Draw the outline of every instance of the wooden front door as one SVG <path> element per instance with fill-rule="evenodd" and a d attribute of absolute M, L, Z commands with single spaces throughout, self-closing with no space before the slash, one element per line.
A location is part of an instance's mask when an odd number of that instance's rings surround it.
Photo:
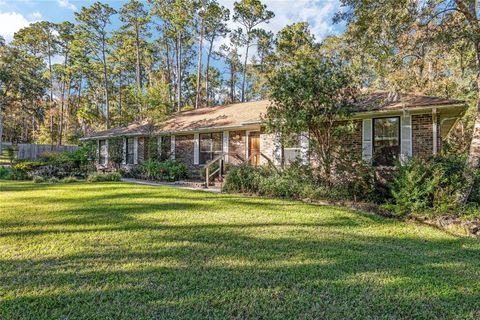
<path fill-rule="evenodd" d="M 256 166 L 260 164 L 260 132 L 251 132 L 249 133 L 249 137 L 248 139 L 250 164 Z"/>

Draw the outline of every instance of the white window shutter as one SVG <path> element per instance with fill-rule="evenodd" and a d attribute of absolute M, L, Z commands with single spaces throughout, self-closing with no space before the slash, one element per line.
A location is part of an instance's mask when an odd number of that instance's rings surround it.
<path fill-rule="evenodd" d="M 224 131 L 223 134 L 223 152 L 228 154 L 229 152 L 229 131 Z M 225 157 L 225 162 L 228 162 L 228 156 Z"/>
<path fill-rule="evenodd" d="M 105 165 L 108 165 L 109 163 L 109 141 L 107 138 L 105 141 L 106 150 L 105 159 Z"/>
<path fill-rule="evenodd" d="M 135 137 L 134 140 L 134 151 L 133 149 L 134 157 L 134 164 L 138 164 L 138 137 Z"/>
<path fill-rule="evenodd" d="M 373 145 L 372 141 L 373 137 L 372 138 L 373 133 L 372 126 L 372 119 L 363 119 L 363 123 L 362 127 L 363 132 L 362 137 L 362 158 L 364 161 L 371 162 L 373 153 Z"/>
<path fill-rule="evenodd" d="M 309 162 L 308 156 L 309 148 L 309 139 L 308 132 L 307 132 L 300 134 L 300 155 L 302 160 L 302 164 L 306 166 Z"/>
<path fill-rule="evenodd" d="M 199 152 L 200 154 L 199 145 L 199 133 L 195 133 L 194 136 L 194 163 L 195 165 L 199 164 Z"/>
<path fill-rule="evenodd" d="M 400 154 L 400 161 L 403 163 L 409 159 L 413 155 L 412 148 L 412 126 L 411 115 L 404 115 L 402 116 L 401 117 L 401 128 L 400 145 L 401 149 Z"/>
<path fill-rule="evenodd" d="M 175 136 L 173 135 L 171 135 L 171 148 L 170 152 L 171 150 L 170 158 L 174 160 L 175 158 Z"/>
<path fill-rule="evenodd" d="M 96 155 L 97 159 L 96 162 L 97 164 L 101 164 L 100 161 L 101 152 L 100 147 L 100 140 L 97 140 L 97 150 Z"/>
<path fill-rule="evenodd" d="M 160 135 L 158 138 L 157 136 L 157 154 L 159 158 L 161 155 L 162 148 L 162 144 L 161 142 L 162 140 Z"/>
<path fill-rule="evenodd" d="M 122 164 L 126 165 L 126 158 L 127 140 L 124 136 L 123 141 L 122 158 Z"/>
<path fill-rule="evenodd" d="M 279 133 L 275 133 L 273 136 L 273 162 L 275 166 L 279 166 L 281 165 L 282 151 L 281 136 Z"/>

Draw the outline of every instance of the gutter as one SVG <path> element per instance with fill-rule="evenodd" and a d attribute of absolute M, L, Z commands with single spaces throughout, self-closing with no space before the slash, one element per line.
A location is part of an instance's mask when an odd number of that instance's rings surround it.
<path fill-rule="evenodd" d="M 358 119 L 367 118 L 372 116 L 405 113 L 415 114 L 428 112 L 435 108 L 438 110 L 447 110 L 461 107 L 465 110 L 469 107 L 464 103 L 458 103 L 460 104 L 438 105 L 433 105 L 426 107 L 414 107 L 398 109 L 388 110 L 366 111 L 353 113 L 351 118 Z M 217 130 L 236 129 L 247 129 L 244 127 L 249 126 L 262 125 L 264 121 L 260 120 L 252 120 L 241 122 L 239 125 L 229 126 L 207 127 L 176 131 L 161 131 L 155 132 L 155 134 L 162 135 L 177 135 L 188 134 L 198 132 L 209 132 Z M 106 139 L 119 136 L 126 137 L 145 136 L 145 133 L 127 133 L 125 134 L 105 135 L 80 138 L 79 141 L 84 141 L 102 139 Z"/>

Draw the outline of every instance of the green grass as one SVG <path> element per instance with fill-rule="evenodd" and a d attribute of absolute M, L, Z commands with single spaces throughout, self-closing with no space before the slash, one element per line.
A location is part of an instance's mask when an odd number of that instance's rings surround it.
<path fill-rule="evenodd" d="M 299 202 L 215 194 L 160 187 L 152 187 L 121 183 L 38 184 L 0 181 L 0 319 L 320 319 L 354 318 L 359 319 L 480 319 L 480 242 L 451 236 L 433 228 L 330 207 L 305 204 Z"/>
<path fill-rule="evenodd" d="M 9 159 L 7 150 L 4 148 L 0 154 L 0 166 L 3 165 L 9 165 L 11 164 L 10 159 Z"/>

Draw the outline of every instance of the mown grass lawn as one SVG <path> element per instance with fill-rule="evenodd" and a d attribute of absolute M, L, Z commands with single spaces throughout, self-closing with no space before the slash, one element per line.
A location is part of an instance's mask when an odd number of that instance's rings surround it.
<path fill-rule="evenodd" d="M 40 184 L 0 181 L 0 319 L 298 319 L 377 318 L 432 319 L 480 319 L 480 241 L 457 238 L 428 227 L 330 207 L 311 205 L 298 202 L 229 195 L 220 195 L 184 190 L 119 183 L 87 184 Z"/>

